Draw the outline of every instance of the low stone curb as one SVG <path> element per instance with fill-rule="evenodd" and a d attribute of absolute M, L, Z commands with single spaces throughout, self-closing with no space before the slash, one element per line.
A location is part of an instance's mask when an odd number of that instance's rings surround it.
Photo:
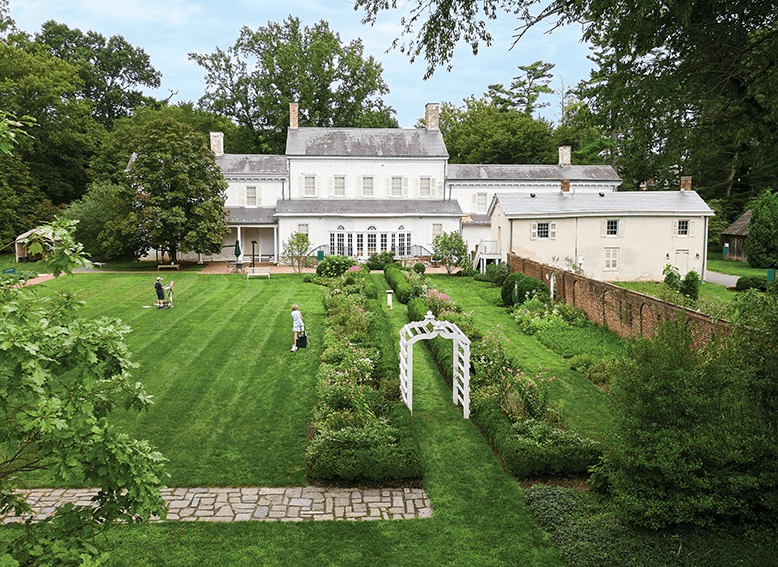
<path fill-rule="evenodd" d="M 405 488 L 383 488 L 369 489 L 308 487 L 180 488 L 166 488 L 161 491 L 168 508 L 167 521 L 204 521 L 215 522 L 337 520 L 353 521 L 376 520 L 392 520 L 431 517 L 433 513 L 430 501 L 423 489 Z M 16 491 L 25 495 L 33 510 L 32 519 L 38 522 L 53 514 L 57 507 L 69 502 L 81 506 L 93 506 L 92 498 L 99 492 L 95 489 L 33 489 Z M 29 516 L 5 515 L 1 523 L 24 522 Z M 157 516 L 152 521 L 161 521 Z"/>

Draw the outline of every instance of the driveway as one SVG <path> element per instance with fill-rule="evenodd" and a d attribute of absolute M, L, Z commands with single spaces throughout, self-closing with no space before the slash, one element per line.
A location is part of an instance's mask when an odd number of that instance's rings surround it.
<path fill-rule="evenodd" d="M 734 288 L 738 280 L 738 276 L 734 276 L 711 271 L 706 271 L 704 281 L 707 282 L 722 285 L 728 288 Z"/>

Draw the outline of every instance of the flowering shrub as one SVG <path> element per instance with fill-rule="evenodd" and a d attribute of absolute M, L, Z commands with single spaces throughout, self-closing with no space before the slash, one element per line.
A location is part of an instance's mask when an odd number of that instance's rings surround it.
<path fill-rule="evenodd" d="M 332 255 L 330 256 L 326 256 L 319 264 L 316 269 L 317 274 L 322 277 L 337 277 L 343 274 L 350 267 L 356 264 L 355 260 L 349 257 L 340 255 Z"/>
<path fill-rule="evenodd" d="M 454 305 L 449 296 L 442 293 L 435 289 L 429 289 L 423 297 L 428 310 L 437 318 L 441 312 L 449 309 Z"/>

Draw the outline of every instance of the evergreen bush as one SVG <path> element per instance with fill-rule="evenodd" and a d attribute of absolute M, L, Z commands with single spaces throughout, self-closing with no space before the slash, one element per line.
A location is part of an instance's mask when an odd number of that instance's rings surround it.
<path fill-rule="evenodd" d="M 544 301 L 550 298 L 550 292 L 548 287 L 538 279 L 527 276 L 520 272 L 510 273 L 503 283 L 501 290 L 501 295 L 504 305 L 509 307 L 515 304 L 523 304 L 534 292 L 535 296 Z"/>

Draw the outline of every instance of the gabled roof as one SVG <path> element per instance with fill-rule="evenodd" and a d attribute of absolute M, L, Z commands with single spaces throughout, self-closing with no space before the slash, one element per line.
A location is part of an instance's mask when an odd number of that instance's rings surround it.
<path fill-rule="evenodd" d="M 276 205 L 276 216 L 366 216 L 379 217 L 402 216 L 427 216 L 460 217 L 462 213 L 458 201 L 452 200 L 390 199 L 310 199 L 279 200 Z"/>
<path fill-rule="evenodd" d="M 224 175 L 237 175 L 242 174 L 282 176 L 286 176 L 288 172 L 286 157 L 281 155 L 261 154 L 225 154 L 216 158 L 216 163 L 219 167 Z"/>
<path fill-rule="evenodd" d="M 748 210 L 722 232 L 723 235 L 740 236 L 747 236 L 748 234 L 752 211 Z"/>
<path fill-rule="evenodd" d="M 527 192 L 497 193 L 494 197 L 489 211 L 490 215 L 498 201 L 507 218 L 536 218 L 553 217 L 557 218 L 589 216 L 678 216 L 682 215 L 695 216 L 713 216 L 714 212 L 695 191 L 649 191 L 627 192 L 571 193 L 560 192 L 554 193 L 533 193 Z"/>
<path fill-rule="evenodd" d="M 404 157 L 447 158 L 448 154 L 440 131 L 423 129 L 371 128 L 288 128 L 286 148 L 286 156 L 359 157 Z"/>
<path fill-rule="evenodd" d="M 447 170 L 447 181 L 490 180 L 515 181 L 559 181 L 563 180 L 595 182 L 600 181 L 604 182 L 621 183 L 620 178 L 613 167 L 605 165 L 574 165 L 570 166 L 548 165 L 492 164 L 449 164 Z"/>

